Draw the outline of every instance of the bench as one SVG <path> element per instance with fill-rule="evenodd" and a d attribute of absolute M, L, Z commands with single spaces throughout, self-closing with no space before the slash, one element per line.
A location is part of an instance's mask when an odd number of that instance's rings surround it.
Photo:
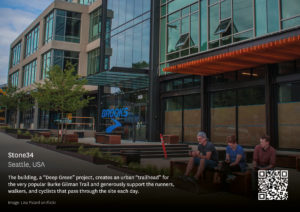
<path fill-rule="evenodd" d="M 163 135 L 164 142 L 170 144 L 178 144 L 179 142 L 179 136 L 175 135 Z"/>
<path fill-rule="evenodd" d="M 121 144 L 121 135 L 114 135 L 104 134 L 100 134 L 96 133 L 95 135 L 96 143 L 109 144 Z"/>
<path fill-rule="evenodd" d="M 78 142 L 78 134 L 74 133 L 75 134 L 68 134 L 63 136 L 63 141 L 66 142 Z"/>
<path fill-rule="evenodd" d="M 249 195 L 251 191 L 251 171 L 249 170 L 245 172 L 233 172 L 233 173 L 236 177 L 232 183 L 225 185 L 221 185 L 217 188 L 221 189 L 224 189 L 228 191 L 236 194 Z M 176 169 L 182 173 L 184 173 L 188 162 L 186 161 L 170 161 L 170 176 L 174 178 L 175 173 L 175 169 Z M 203 184 L 211 184 L 209 185 L 213 184 L 213 182 L 216 170 L 206 169 L 204 173 L 204 180 Z M 192 174 L 195 174 L 197 170 L 197 167 L 193 167 Z M 211 186 L 211 187 L 216 188 L 215 186 Z"/>

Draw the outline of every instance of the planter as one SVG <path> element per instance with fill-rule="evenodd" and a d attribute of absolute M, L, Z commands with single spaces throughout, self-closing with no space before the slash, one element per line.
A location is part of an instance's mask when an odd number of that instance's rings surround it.
<path fill-rule="evenodd" d="M 170 144 L 178 144 L 179 142 L 179 136 L 175 135 L 163 135 L 164 142 Z"/>
<path fill-rule="evenodd" d="M 68 134 L 63 136 L 63 141 L 66 142 L 73 142 L 78 143 L 78 134 Z"/>
<path fill-rule="evenodd" d="M 95 134 L 95 138 L 97 143 L 108 144 L 121 144 L 121 135 L 116 135 L 102 134 L 98 133 L 100 134 Z"/>

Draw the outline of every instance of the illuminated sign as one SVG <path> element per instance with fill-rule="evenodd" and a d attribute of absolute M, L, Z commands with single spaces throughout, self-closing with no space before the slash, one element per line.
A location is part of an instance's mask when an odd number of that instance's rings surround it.
<path fill-rule="evenodd" d="M 107 109 L 103 109 L 101 115 L 102 118 L 111 118 L 111 119 L 114 123 L 115 124 L 111 126 L 106 129 L 106 133 L 110 133 L 115 129 L 122 126 L 120 122 L 115 119 L 116 118 L 124 118 L 128 116 L 128 108 L 126 107 L 124 108 Z"/>

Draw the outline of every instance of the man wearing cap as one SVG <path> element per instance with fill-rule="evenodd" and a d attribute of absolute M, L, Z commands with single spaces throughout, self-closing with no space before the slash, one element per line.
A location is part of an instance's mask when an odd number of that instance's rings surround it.
<path fill-rule="evenodd" d="M 218 162 L 218 154 L 216 150 L 214 145 L 209 141 L 208 140 L 205 132 L 202 131 L 197 134 L 197 139 L 199 143 L 198 147 L 198 151 L 194 151 L 189 153 L 191 157 L 188 163 L 185 174 L 182 178 L 186 180 L 190 181 L 196 184 L 200 177 L 202 178 L 203 177 L 203 173 L 206 168 L 210 168 L 213 169 L 217 166 Z M 194 166 L 198 166 L 198 168 L 196 173 L 193 177 L 189 177 L 189 175 L 194 167 Z"/>

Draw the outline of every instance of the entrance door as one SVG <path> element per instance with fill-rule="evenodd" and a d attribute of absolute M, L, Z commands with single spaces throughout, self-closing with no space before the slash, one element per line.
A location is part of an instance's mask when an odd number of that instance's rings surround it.
<path fill-rule="evenodd" d="M 132 118 L 130 119 L 131 121 L 131 125 L 128 126 L 129 134 L 129 140 L 136 141 L 145 141 L 146 139 L 146 114 L 147 108 L 146 103 L 137 103 L 132 106 L 132 109 L 129 110 L 131 114 Z"/>

